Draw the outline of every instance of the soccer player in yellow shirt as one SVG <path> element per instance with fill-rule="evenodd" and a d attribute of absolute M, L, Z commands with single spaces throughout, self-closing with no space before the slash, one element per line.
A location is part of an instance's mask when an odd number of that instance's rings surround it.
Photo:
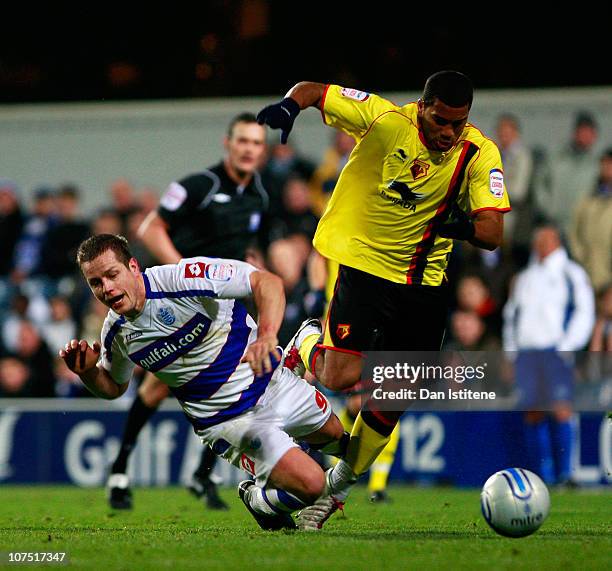
<path fill-rule="evenodd" d="M 328 388 L 341 391 L 359 381 L 363 365 L 362 352 L 370 349 L 424 351 L 438 351 L 443 339 L 448 307 L 448 290 L 445 271 L 454 240 L 466 240 L 475 246 L 493 250 L 501 244 L 504 212 L 511 210 L 504 184 L 501 157 L 496 145 L 467 120 L 474 96 L 470 78 L 456 71 L 441 71 L 427 78 L 421 99 L 400 107 L 380 96 L 353 89 L 304 81 L 294 86 L 281 102 L 265 107 L 258 115 L 259 122 L 281 130 L 281 142 L 286 142 L 299 111 L 311 106 L 320 109 L 324 123 L 347 132 L 358 142 L 343 170 L 314 237 L 314 246 L 323 256 L 340 264 L 338 279 L 322 336 L 311 320 L 298 331 L 286 356 L 285 365 L 305 366 Z M 383 449 L 402 412 L 378 411 L 371 403 L 363 407 L 352 431 L 346 458 L 327 473 L 329 496 L 306 510 L 300 523 L 303 528 L 318 529 L 336 509 L 358 476 L 365 472 Z"/>

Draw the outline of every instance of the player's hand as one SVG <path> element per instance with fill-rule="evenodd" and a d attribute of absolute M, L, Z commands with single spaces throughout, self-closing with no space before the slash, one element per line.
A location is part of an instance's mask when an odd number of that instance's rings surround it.
<path fill-rule="evenodd" d="M 280 140 L 281 144 L 286 144 L 296 118 L 301 110 L 299 105 L 294 99 L 287 97 L 278 103 L 267 106 L 258 113 L 257 118 L 258 123 L 262 125 L 268 124 L 273 129 L 281 129 L 281 135 Z"/>
<path fill-rule="evenodd" d="M 475 227 L 471 216 L 462 210 L 455 204 L 453 204 L 452 209 L 446 222 L 443 224 L 438 232 L 438 235 L 445 238 L 450 238 L 458 240 L 471 240 L 475 234 Z"/>
<path fill-rule="evenodd" d="M 79 375 L 89 370 L 94 368 L 97 364 L 100 355 L 101 347 L 98 342 L 94 342 L 93 347 L 89 346 L 86 340 L 81 340 L 73 339 L 67 343 L 64 349 L 59 350 L 59 356 L 63 359 L 70 370 Z"/>
<path fill-rule="evenodd" d="M 260 376 L 273 370 L 278 364 L 282 357 L 278 349 L 278 340 L 276 336 L 271 335 L 267 335 L 256 338 L 258 339 L 248 347 L 247 351 L 240 362 L 248 362 L 256 376 Z"/>

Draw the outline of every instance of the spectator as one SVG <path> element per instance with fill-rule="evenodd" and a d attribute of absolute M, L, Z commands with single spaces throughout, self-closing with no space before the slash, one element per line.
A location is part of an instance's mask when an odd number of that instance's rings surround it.
<path fill-rule="evenodd" d="M 24 226 L 20 237 L 15 249 L 14 268 L 12 275 L 13 282 L 17 284 L 39 272 L 42 260 L 42 251 L 50 230 L 57 223 L 54 190 L 48 187 L 42 187 L 34 191 L 34 200 L 31 214 Z"/>
<path fill-rule="evenodd" d="M 578 205 L 575 212 L 570 236 L 571 251 L 575 259 L 584 266 L 589 275 L 594 287 L 598 291 L 612 281 L 612 147 L 602 154 L 600 161 L 599 178 L 593 194 L 583 199 Z"/>
<path fill-rule="evenodd" d="M 467 311 L 473 312 L 485 322 L 489 332 L 497 337 L 501 336 L 501 321 L 500 308 L 495 302 L 487 285 L 479 275 L 465 275 L 459 281 L 457 287 L 457 308 Z"/>
<path fill-rule="evenodd" d="M 155 189 L 146 187 L 142 189 L 139 194 L 138 199 L 138 207 L 139 211 L 146 215 L 150 212 L 157 209 L 159 202 L 159 193 Z"/>
<path fill-rule="evenodd" d="M 94 342 L 99 340 L 100 332 L 109 309 L 95 298 L 91 297 L 82 317 L 81 325 L 80 338 L 85 339 L 90 345 Z"/>
<path fill-rule="evenodd" d="M 500 349 L 500 343 L 494 337 L 487 333 L 487 328 L 485 323 L 479 315 L 472 311 L 458 310 L 452 314 L 450 327 L 452 340 L 446 345 L 445 349 L 456 351 L 494 351 Z"/>
<path fill-rule="evenodd" d="M 578 264 L 569 259 L 566 250 L 562 247 L 559 231 L 553 226 L 543 226 L 534 233 L 532 261 L 526 269 L 519 273 L 509 300 L 504 309 L 504 330 L 503 343 L 505 351 L 518 351 L 515 364 L 515 375 L 521 410 L 525 410 L 525 435 L 530 468 L 535 470 L 548 483 L 567 483 L 571 481 L 571 453 L 573 438 L 572 414 L 573 380 L 572 352 L 584 348 L 590 337 L 594 322 L 594 295 L 586 273 Z M 546 411 L 551 411 L 550 427 Z"/>
<path fill-rule="evenodd" d="M 0 360 L 0 398 L 15 397 L 34 397 L 33 390 L 32 380 L 29 368 L 25 364 L 15 357 L 7 357 Z"/>
<path fill-rule="evenodd" d="M 284 187 L 282 197 L 282 203 L 285 213 L 282 219 L 277 219 L 271 224 L 270 235 L 271 241 L 300 236 L 310 244 L 316 230 L 318 220 L 311 209 L 311 204 L 309 198 L 309 191 L 307 182 L 303 179 L 296 177 L 290 177 Z"/>
<path fill-rule="evenodd" d="M 310 208 L 308 184 L 302 179 L 293 177 L 288 180 L 283 191 L 283 205 L 286 213 L 282 220 L 278 219 L 274 222 L 270 232 L 272 242 L 268 251 L 268 261 L 271 270 L 283 279 L 287 298 L 287 302 L 284 322 L 279 332 L 279 339 L 288 341 L 300 324 L 306 317 L 306 312 L 304 306 L 304 299 L 308 291 L 308 284 L 305 275 L 306 263 L 312 250 L 311 242 L 317 227 L 317 219 Z"/>
<path fill-rule="evenodd" d="M 457 273 L 461 275 L 478 275 L 487 286 L 497 307 L 501 309 L 507 300 L 509 283 L 517 270 L 516 261 L 509 250 L 498 248 L 492 251 L 479 248 L 468 243 L 463 243 L 460 248 L 455 246 L 449 264 L 449 279 Z M 455 278 L 455 282 L 460 281 Z"/>
<path fill-rule="evenodd" d="M 47 240 L 43 250 L 42 269 L 45 274 L 57 280 L 61 278 L 74 276 L 78 271 L 75 261 L 76 251 L 79 245 L 89 234 L 89 225 L 79 217 L 79 188 L 68 184 L 60 187 L 57 194 L 57 206 L 59 217 L 58 224 L 49 231 Z"/>
<path fill-rule="evenodd" d="M 13 269 L 13 264 L 15 248 L 23 227 L 24 219 L 19 200 L 19 191 L 17 185 L 13 181 L 6 179 L 0 179 L 0 305 L 6 305 L 10 299 L 12 294 L 12 287 L 9 281 L 9 277 Z"/>
<path fill-rule="evenodd" d="M 11 308 L 4 317 L 2 324 L 2 346 L 9 352 L 16 352 L 18 347 L 19 333 L 22 322 L 29 321 L 33 323 L 38 327 L 50 318 L 50 308 L 45 298 L 39 293 L 35 293 L 32 299 L 23 293 L 18 292 L 11 300 Z"/>
<path fill-rule="evenodd" d="M 107 234 L 119 234 L 123 235 L 124 230 L 121 219 L 115 210 L 107 208 L 98 212 L 92 222 L 91 231 L 92 235 Z"/>
<path fill-rule="evenodd" d="M 55 354 L 65 345 L 66 339 L 72 339 L 77 337 L 77 326 L 72 316 L 71 308 L 67 300 L 60 296 L 56 296 L 50 299 L 50 319 L 41 326 L 41 334 L 50 350 Z"/>
<path fill-rule="evenodd" d="M 136 195 L 135 190 L 131 183 L 126 178 L 121 178 L 114 181 L 110 186 L 111 202 L 112 205 L 111 210 L 119 217 L 121 224 L 121 229 L 120 234 L 125 236 L 127 228 L 127 222 L 130 215 L 139 210 L 138 199 Z"/>
<path fill-rule="evenodd" d="M 333 143 L 326 151 L 322 160 L 312 176 L 310 187 L 311 187 L 311 201 L 313 210 L 318 217 L 322 216 L 342 170 L 347 163 L 350 155 L 356 144 L 354 138 L 340 130 L 333 133 Z"/>
<path fill-rule="evenodd" d="M 547 186 L 536 189 L 536 197 L 542 216 L 557 226 L 565 238 L 569 235 L 572 219 L 576 204 L 585 196 L 591 192 L 596 183 L 599 170 L 596 146 L 598 135 L 598 127 L 592 115 L 587 112 L 581 112 L 576 117 L 572 138 L 568 146 L 552 156 L 548 165 L 549 171 L 548 177 L 542 177 L 546 182 Z"/>
<path fill-rule="evenodd" d="M 589 347 L 589 351 L 600 352 L 612 352 L 612 281 L 607 287 L 603 288 L 599 298 L 597 318 Z"/>
<path fill-rule="evenodd" d="M 519 120 L 511 114 L 504 114 L 498 118 L 496 131 L 498 145 L 501 153 L 504 170 L 505 183 L 512 198 L 512 211 L 506 214 L 504 218 L 504 241 L 512 246 L 513 255 L 517 250 L 519 256 L 525 257 L 523 253 L 529 250 L 534 212 L 530 194 L 529 194 L 533 163 L 531 152 L 522 141 Z"/>
<path fill-rule="evenodd" d="M 76 251 L 80 242 L 90 235 L 89 224 L 80 218 L 79 211 L 79 189 L 72 185 L 63 185 L 58 189 L 57 202 L 59 221 L 48 233 L 48 238 L 43 249 L 41 271 L 50 278 L 51 285 L 49 295 L 61 294 L 69 299 L 73 313 L 78 318 L 83 306 L 89 295 L 87 286 L 79 276 L 79 272 L 75 262 Z"/>
<path fill-rule="evenodd" d="M 588 372 L 589 381 L 594 382 L 597 393 L 596 397 L 598 405 L 609 410 L 612 408 L 612 282 L 601 293 L 598 300 L 598 315 L 589 347 Z"/>
<path fill-rule="evenodd" d="M 141 227 L 148 213 L 143 210 L 138 210 L 129 216 L 127 220 L 126 237 L 129 241 L 132 253 L 138 261 L 140 266 L 143 270 L 158 264 L 158 262 L 145 245 L 138 233 L 139 228 Z"/>
<path fill-rule="evenodd" d="M 270 148 L 267 161 L 261 171 L 262 182 L 268 193 L 270 198 L 270 205 L 269 214 L 272 220 L 282 219 L 285 213 L 282 204 L 282 198 L 283 190 L 288 180 L 293 177 L 297 177 L 308 181 L 314 172 L 314 165 L 309 161 L 298 154 L 294 147 L 289 144 L 276 144 Z"/>
<path fill-rule="evenodd" d="M 21 396 L 44 397 L 55 397 L 55 379 L 52 367 L 52 358 L 49 350 L 39 334 L 35 326 L 30 321 L 22 321 L 17 335 L 17 348 L 14 355 L 25 367 L 28 373 L 26 382 L 21 379 L 24 370 L 20 370 L 20 375 L 16 374 L 18 367 L 13 367 L 11 371 L 13 375 L 13 383 L 18 375 L 22 381 L 17 392 L 23 393 L 24 391 L 29 394 L 21 394 Z"/>

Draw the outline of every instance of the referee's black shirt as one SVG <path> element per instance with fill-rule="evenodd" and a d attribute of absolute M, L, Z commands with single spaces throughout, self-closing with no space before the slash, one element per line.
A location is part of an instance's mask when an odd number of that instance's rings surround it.
<path fill-rule="evenodd" d="M 169 235 L 174 245 L 183 257 L 204 256 L 244 260 L 247 249 L 258 246 L 264 253 L 267 246 L 267 213 L 269 206 L 269 200 L 258 173 L 254 173 L 248 186 L 237 185 L 229 176 L 222 162 L 202 172 L 191 175 L 171 184 L 162 198 L 157 213 L 169 225 Z"/>

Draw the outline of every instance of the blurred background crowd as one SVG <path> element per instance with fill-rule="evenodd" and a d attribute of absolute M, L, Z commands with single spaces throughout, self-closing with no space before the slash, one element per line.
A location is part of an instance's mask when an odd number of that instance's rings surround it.
<path fill-rule="evenodd" d="M 126 236 L 143 268 L 156 264 L 139 239 L 137 230 L 148 213 L 157 207 L 161 189 L 138 188 L 134 181 L 118 178 L 108 185 L 106 207 L 86 218 L 79 205 L 84 193 L 93 191 L 67 183 L 54 187 L 20 188 L 19 181 L 0 179 L 0 397 L 68 397 L 91 396 L 57 356 L 58 349 L 71 337 L 97 340 L 107 309 L 92 297 L 74 262 L 77 245 L 85 238 L 97 233 L 119 233 Z M 597 118 L 587 111 L 577 111 L 568 140 L 550 148 L 533 148 L 522 138 L 520 121 L 512 114 L 499 115 L 493 137 L 501 150 L 513 211 L 505 216 L 505 244 L 491 253 L 457 241 L 448 272 L 454 299 L 448 322 L 447 347 L 462 350 L 493 350 L 502 348 L 503 312 L 515 275 L 531 261 L 534 230 L 544 223 L 554 223 L 570 256 L 585 269 L 597 299 L 597 316 L 587 350 L 612 351 L 612 147 L 598 127 Z M 279 342 L 286 343 L 304 318 L 323 316 L 325 281 L 316 270 L 317 263 L 311 244 L 315 229 L 355 141 L 340 131 L 334 134 L 319 164 L 287 145 L 270 144 L 260 171 L 271 200 L 264 257 L 267 267 L 282 277 L 287 295 L 287 308 Z"/>

